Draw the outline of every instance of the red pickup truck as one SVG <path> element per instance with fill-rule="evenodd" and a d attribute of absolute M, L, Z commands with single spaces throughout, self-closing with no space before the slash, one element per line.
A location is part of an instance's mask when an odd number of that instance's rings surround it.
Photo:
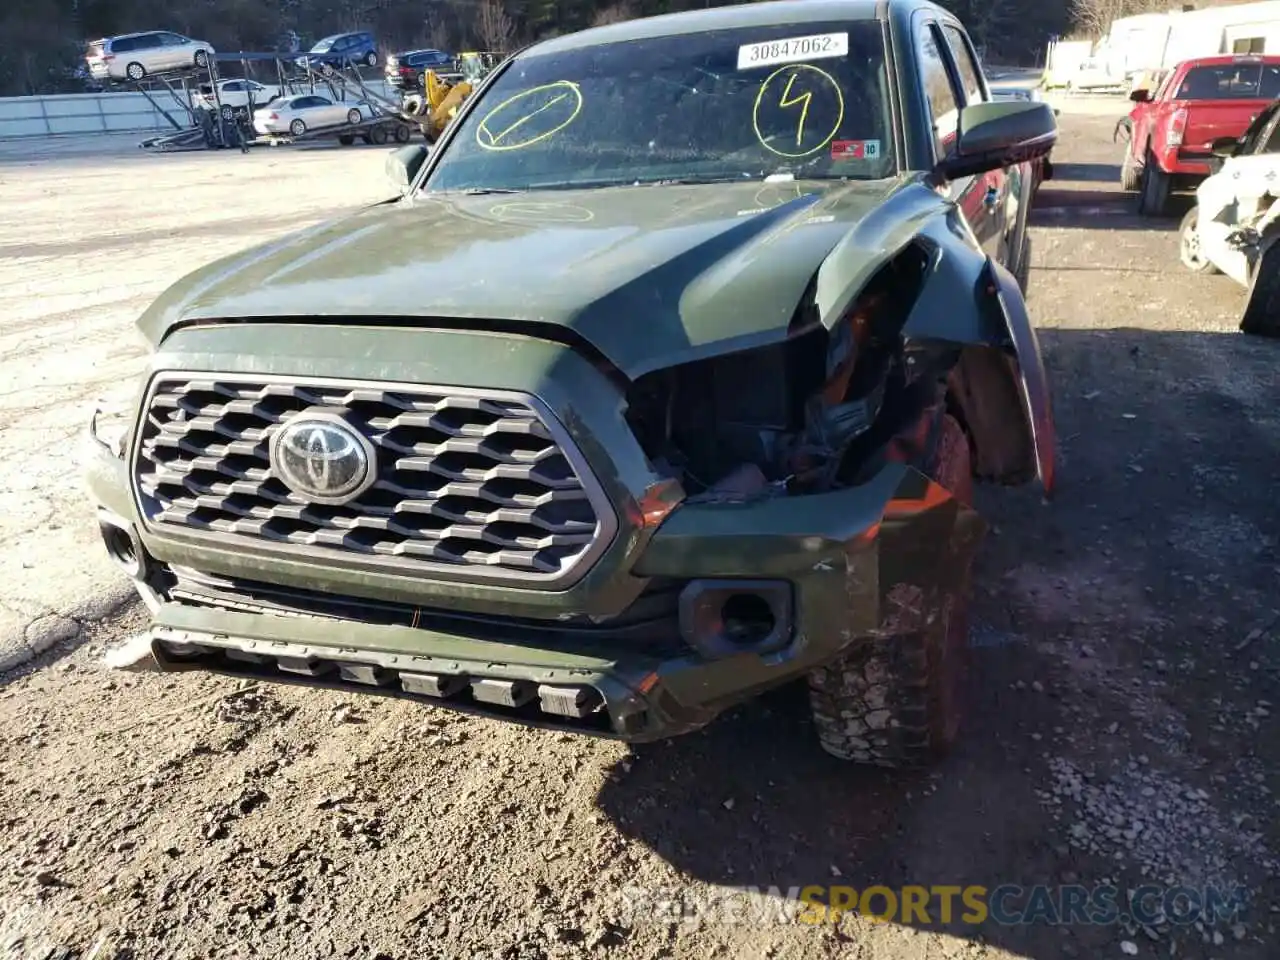
<path fill-rule="evenodd" d="M 1175 189 L 1191 189 L 1209 175 L 1214 141 L 1241 136 L 1253 120 L 1270 102 L 1280 96 L 1280 56 L 1229 55 L 1199 58 L 1179 63 L 1163 80 L 1153 95 L 1149 89 L 1137 89 L 1130 95 L 1136 104 L 1129 116 L 1130 137 L 1121 170 L 1121 189 L 1139 192 L 1139 211 L 1147 216 L 1163 214 L 1170 194 Z"/>

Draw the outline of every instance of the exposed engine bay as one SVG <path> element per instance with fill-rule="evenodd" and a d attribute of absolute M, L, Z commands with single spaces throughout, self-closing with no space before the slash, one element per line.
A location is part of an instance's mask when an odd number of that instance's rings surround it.
<path fill-rule="evenodd" d="M 947 369 L 956 359 L 913 347 L 900 334 L 919 294 L 929 262 L 928 251 L 913 245 L 879 271 L 831 331 L 819 322 L 813 306 L 803 307 L 792 322 L 792 334 L 782 343 L 720 356 L 651 373 L 638 380 L 629 391 L 627 419 L 656 471 L 680 482 L 692 500 L 747 499 L 759 496 L 812 493 L 857 483 L 859 476 L 875 468 L 888 441 L 938 401 Z"/>

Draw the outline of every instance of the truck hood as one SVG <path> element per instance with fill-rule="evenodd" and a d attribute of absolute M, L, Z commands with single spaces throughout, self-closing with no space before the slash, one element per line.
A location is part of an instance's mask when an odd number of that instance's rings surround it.
<path fill-rule="evenodd" d="M 143 314 L 138 326 L 154 345 L 188 322 L 225 320 L 277 322 L 329 318 L 461 323 L 478 327 L 518 323 L 566 328 L 591 344 L 629 377 L 724 351 L 781 340 L 828 255 L 840 245 L 840 273 L 860 276 L 902 244 L 901 234 L 925 204 L 937 208 L 938 195 L 908 179 L 861 183 L 817 181 L 616 187 L 589 190 L 477 195 L 436 195 L 385 203 L 207 265 L 171 287 Z M 843 289 L 852 277 L 822 278 L 823 289 Z"/>

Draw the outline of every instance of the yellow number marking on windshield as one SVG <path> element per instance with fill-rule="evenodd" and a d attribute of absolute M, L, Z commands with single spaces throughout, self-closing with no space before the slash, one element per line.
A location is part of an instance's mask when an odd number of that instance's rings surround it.
<path fill-rule="evenodd" d="M 800 148 L 802 144 L 805 124 L 812 98 L 812 92 L 804 92 L 795 97 L 791 97 L 791 91 L 799 74 L 793 72 L 790 77 L 779 101 L 779 106 L 785 108 L 801 104 L 801 112 L 797 127 L 796 146 Z"/>
<path fill-rule="evenodd" d="M 789 158 L 800 158 L 812 155 L 827 146 L 838 134 L 844 118 L 844 101 L 840 85 L 831 74 L 810 64 L 788 64 L 769 75 L 760 85 L 753 109 L 753 129 L 761 145 L 774 154 Z M 782 150 L 770 143 L 781 132 L 772 132 L 767 136 L 762 123 L 762 110 L 770 109 L 770 103 L 783 110 L 799 106 L 799 114 L 795 121 L 796 139 L 796 152 Z M 807 123 L 815 93 L 825 87 L 834 95 L 836 106 L 834 120 L 829 131 L 810 147 L 805 148 Z M 779 82 L 785 77 L 785 84 L 777 101 L 767 96 L 775 82 Z M 802 80 L 801 86 L 810 88 L 793 94 L 797 80 Z"/>
<path fill-rule="evenodd" d="M 581 91 L 576 83 L 563 80 L 537 86 L 510 96 L 485 114 L 477 126 L 475 138 L 481 148 L 493 151 L 505 151 L 522 149 L 549 138 L 564 129 L 576 119 L 584 105 Z M 550 120 L 562 117 L 549 128 L 520 139 L 512 136 L 517 130 L 551 110 Z M 540 95 L 555 93 L 548 101 L 542 103 Z M 535 130 L 544 125 L 536 123 Z"/>

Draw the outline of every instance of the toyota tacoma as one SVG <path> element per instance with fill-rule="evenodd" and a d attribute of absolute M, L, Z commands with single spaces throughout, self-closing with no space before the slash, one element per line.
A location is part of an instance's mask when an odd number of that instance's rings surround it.
<path fill-rule="evenodd" d="M 974 483 L 1054 485 L 1054 429 L 1044 368 L 1024 300 L 1031 165 L 1048 154 L 1058 134 L 1052 109 L 1041 102 L 993 100 L 961 22 L 922 0 L 813 0 L 751 4 L 635 20 L 547 40 L 512 55 L 483 81 L 436 144 L 403 146 L 387 158 L 399 195 L 351 215 L 201 268 L 166 290 L 138 321 L 153 351 L 132 405 L 94 412 L 87 474 L 108 554 L 134 579 L 154 621 L 118 658 L 137 669 L 200 670 L 378 694 L 631 741 L 651 741 L 701 728 L 727 708 L 789 681 L 807 680 L 820 745 L 841 758 L 889 766 L 927 763 L 956 739 L 966 652 L 970 565 L 986 528 L 972 506 Z"/>

